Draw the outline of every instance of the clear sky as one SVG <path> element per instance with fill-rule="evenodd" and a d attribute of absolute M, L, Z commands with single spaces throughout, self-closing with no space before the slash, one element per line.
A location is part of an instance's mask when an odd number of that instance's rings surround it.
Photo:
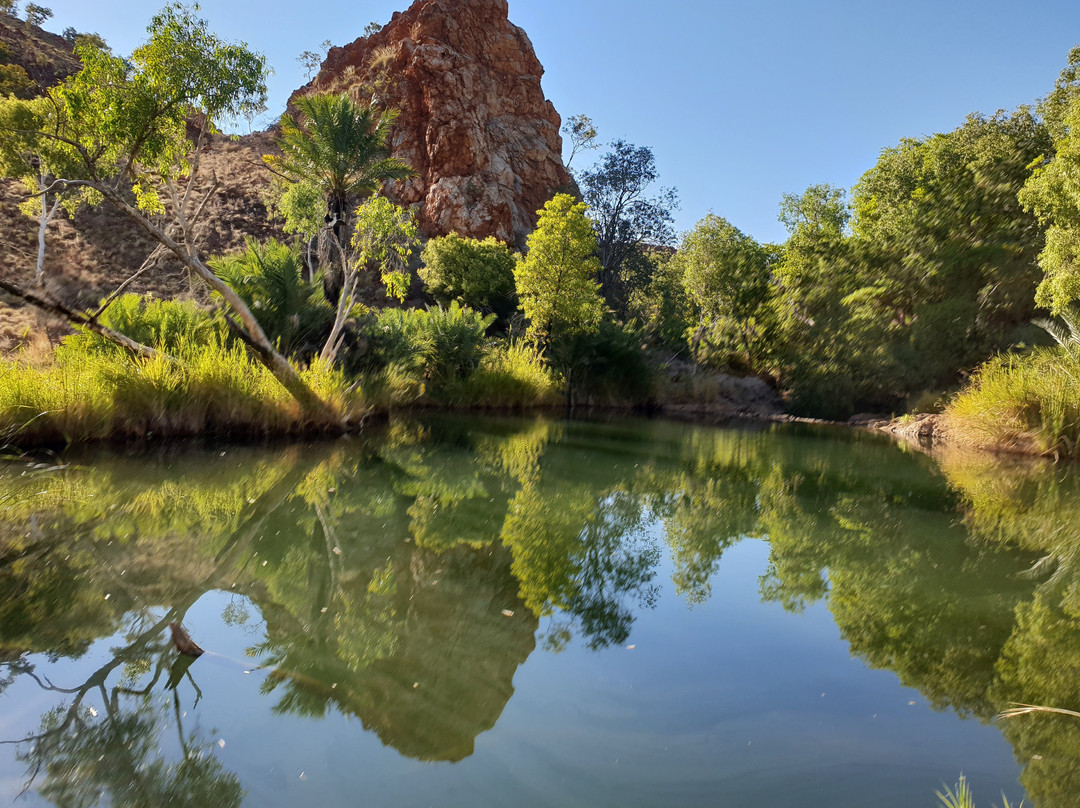
<path fill-rule="evenodd" d="M 721 0 L 509 0 L 510 19 L 527 31 L 546 70 L 542 88 L 564 118 L 582 112 L 593 118 L 603 141 L 619 138 L 654 149 L 663 184 L 677 187 L 682 202 L 675 224 L 684 231 L 709 212 L 721 215 L 760 241 L 782 241 L 786 234 L 776 218 L 781 197 L 820 182 L 848 188 L 873 165 L 879 152 L 902 139 L 955 129 L 970 112 L 991 113 L 1034 101 L 1049 92 L 1072 47 L 1080 43 L 1080 4 L 1075 0 L 909 0 L 903 3 L 868 0 L 762 0 L 738 3 Z M 295 57 L 329 38 L 336 46 L 358 38 L 367 22 L 384 23 L 410 0 L 305 0 L 202 0 L 201 14 L 221 37 L 243 41 L 266 54 L 273 69 L 269 113 L 258 128 L 280 115 L 289 92 L 307 81 Z M 128 53 L 145 38 L 145 26 L 158 3 L 134 0 L 38 0 L 55 12 L 45 27 L 58 33 L 68 26 L 101 34 L 118 53 Z"/>

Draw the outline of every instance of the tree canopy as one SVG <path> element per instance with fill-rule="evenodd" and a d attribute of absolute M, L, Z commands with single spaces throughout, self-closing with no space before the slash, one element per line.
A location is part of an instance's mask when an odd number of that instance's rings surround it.
<path fill-rule="evenodd" d="M 528 251 L 514 272 L 521 308 L 529 321 L 529 336 L 544 345 L 577 332 L 595 330 L 604 312 L 598 284 L 594 279 L 599 268 L 596 236 L 586 214 L 586 204 L 577 202 L 568 194 L 556 194 L 539 213 L 537 228 L 528 238 Z"/>
<path fill-rule="evenodd" d="M 684 236 L 676 259 L 683 270 L 684 281 L 687 291 L 699 310 L 702 324 L 713 323 L 725 318 L 733 322 L 738 333 L 739 347 L 745 350 L 747 362 L 750 358 L 753 321 L 771 297 L 771 277 L 768 251 L 720 216 L 709 214 Z"/>
<path fill-rule="evenodd" d="M 653 196 L 648 195 L 649 189 L 659 177 L 654 155 L 650 148 L 616 140 L 593 168 L 580 173 L 578 180 L 589 217 L 595 224 L 601 289 L 609 303 L 615 296 L 619 269 L 630 253 L 641 244 L 670 245 L 674 239 L 672 210 L 678 207 L 676 190 L 662 188 Z"/>
<path fill-rule="evenodd" d="M 1044 160 L 1024 186 L 1020 198 L 1025 207 L 1036 215 L 1046 228 L 1045 247 L 1039 255 L 1039 264 L 1045 275 L 1036 292 L 1036 302 L 1057 315 L 1080 300 L 1080 94 L 1076 94 L 1054 110 L 1062 113 L 1063 134 L 1055 140 L 1055 151 L 1052 159 Z M 1073 52 L 1080 62 L 1080 49 Z"/>
<path fill-rule="evenodd" d="M 283 155 L 264 157 L 266 163 L 293 185 L 313 186 L 325 199 L 327 216 L 337 220 L 346 218 L 357 201 L 375 193 L 384 181 L 406 179 L 414 174 L 407 164 L 391 156 L 386 145 L 390 130 L 398 114 L 394 111 L 361 106 L 344 94 L 323 94 L 300 96 L 295 102 L 299 117 L 286 113 L 281 120 L 281 135 L 277 142 Z"/>
<path fill-rule="evenodd" d="M 448 304 L 452 301 L 505 318 L 517 308 L 514 277 L 515 256 L 506 245 L 490 236 L 482 240 L 470 239 L 452 233 L 444 237 L 437 237 L 429 240 L 422 253 L 423 266 L 418 273 L 439 304 Z"/>

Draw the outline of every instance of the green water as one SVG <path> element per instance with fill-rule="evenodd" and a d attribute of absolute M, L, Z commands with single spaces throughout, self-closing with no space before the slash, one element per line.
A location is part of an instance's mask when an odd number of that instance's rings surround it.
<path fill-rule="evenodd" d="M 996 713 L 1016 702 L 1080 709 L 1080 498 L 1076 469 L 957 456 L 936 460 L 863 433 L 774 426 L 722 429 L 653 422 L 594 423 L 441 417 L 398 421 L 346 442 L 273 447 L 187 447 L 126 457 L 101 451 L 3 468 L 0 495 L 0 805 L 251 806 L 913 806 L 938 804 L 934 792 L 964 773 L 983 807 L 1007 798 L 1040 808 L 1080 805 L 1080 719 L 1046 713 L 996 721 Z M 207 653 L 195 659 L 175 652 L 168 624 L 181 624 Z"/>

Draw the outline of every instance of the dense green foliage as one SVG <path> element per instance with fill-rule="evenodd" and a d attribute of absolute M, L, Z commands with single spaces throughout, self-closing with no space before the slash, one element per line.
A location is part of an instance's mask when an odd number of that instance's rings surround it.
<path fill-rule="evenodd" d="M 408 178 L 413 170 L 401 161 L 390 157 L 386 142 L 397 114 L 359 105 L 345 94 L 324 94 L 301 95 L 296 101 L 299 118 L 287 113 L 281 118 L 281 133 L 278 143 L 283 155 L 265 157 L 266 162 L 292 186 L 305 186 L 316 189 L 325 203 L 325 213 L 337 220 L 344 220 L 358 201 L 375 193 L 384 181 Z M 310 236 L 316 233 L 308 228 L 314 219 L 309 209 L 305 215 L 286 207 L 287 221 L 296 230 Z"/>
<path fill-rule="evenodd" d="M 205 343 L 219 341 L 226 336 L 224 321 L 190 301 L 161 300 L 128 293 L 117 298 L 106 307 L 98 318 L 99 322 L 139 342 L 159 348 L 167 354 L 175 355 Z M 66 347 L 79 346 L 80 350 L 96 353 L 122 354 L 122 348 L 92 333 L 87 332 L 68 337 L 65 341 Z"/>
<path fill-rule="evenodd" d="M 754 355 L 762 352 L 754 348 L 762 339 L 761 322 L 768 319 L 768 307 L 773 296 L 768 251 L 721 217 L 710 214 L 685 235 L 675 260 L 682 273 L 685 287 L 698 312 L 698 326 L 692 338 L 694 357 L 700 361 L 708 355 L 717 364 L 731 367 L 735 355 L 740 354 L 747 368 L 753 368 Z"/>
<path fill-rule="evenodd" d="M 674 259 L 674 255 L 666 250 L 636 250 L 623 266 L 641 267 L 636 274 L 640 279 L 631 292 L 627 304 L 628 319 L 640 325 L 649 342 L 666 351 L 681 352 L 686 348 L 685 334 L 693 315 L 692 306 L 683 281 L 683 268 Z"/>
<path fill-rule="evenodd" d="M 517 264 L 514 274 L 521 307 L 529 322 L 528 336 L 545 348 L 577 333 L 595 331 L 599 326 L 604 310 L 596 277 L 600 265 L 596 257 L 596 238 L 591 224 L 585 215 L 586 206 L 566 194 L 558 194 L 540 210 L 537 228 L 528 238 L 528 253 Z"/>
<path fill-rule="evenodd" d="M 451 232 L 448 236 L 430 239 L 422 252 L 423 268 L 418 272 L 429 292 L 439 304 L 446 305 L 454 301 L 477 310 L 494 314 L 501 319 L 507 319 L 515 311 L 517 305 L 514 276 L 515 258 L 509 247 L 490 236 L 481 241 L 463 237 Z"/>
<path fill-rule="evenodd" d="M 1027 166 L 1050 145 L 1045 129 L 1026 109 L 989 118 L 974 116 L 955 131 L 918 141 L 909 140 L 883 152 L 876 166 L 864 175 L 852 193 L 852 234 L 844 234 L 842 200 L 821 198 L 816 206 L 829 215 L 819 218 L 804 215 L 795 228 L 778 272 L 794 303 L 784 314 L 790 352 L 781 372 L 788 373 L 796 402 L 805 409 L 841 414 L 856 408 L 895 409 L 913 392 L 955 386 L 962 372 L 1017 338 L 1016 329 L 1032 317 L 1034 288 L 1038 278 L 1034 259 L 1043 242 L 1034 218 L 1022 212 L 1016 198 L 1027 176 Z M 848 392 L 838 400 L 826 401 L 834 384 Z M 811 189 L 810 196 L 828 197 L 829 189 Z"/>
<path fill-rule="evenodd" d="M 1046 275 L 1037 291 L 1036 302 L 1056 314 L 1080 300 L 1080 93 L 1070 100 L 1063 110 L 1066 134 L 1055 140 L 1054 158 L 1037 167 L 1023 189 L 1021 200 L 1028 209 L 1033 211 L 1047 228 L 1045 248 L 1039 256 L 1039 263 Z"/>
<path fill-rule="evenodd" d="M 328 335 L 334 316 L 319 287 L 304 280 L 302 260 L 297 249 L 272 240 L 261 245 L 251 240 L 243 253 L 221 257 L 209 262 L 214 271 L 240 295 L 252 310 L 269 338 L 274 341 L 279 351 L 288 357 L 298 353 L 306 358 L 316 354 Z"/>
<path fill-rule="evenodd" d="M 980 445 L 1028 449 L 1074 457 L 1080 453 L 1080 390 L 1077 386 L 1078 355 L 1077 304 L 1080 298 L 1080 183 L 1077 178 L 1080 156 L 1080 49 L 1074 49 L 1052 92 L 1037 107 L 1053 143 L 1040 142 L 1044 152 L 1032 163 L 1034 170 L 1020 193 L 1020 201 L 1045 229 L 1045 244 L 1037 260 L 1045 275 L 1038 287 L 1034 302 L 1064 319 L 1065 327 L 1050 321 L 1038 321 L 1060 344 L 1055 348 L 1035 350 L 1025 355 L 993 359 L 979 370 L 972 385 L 951 403 L 946 414 L 953 430 Z"/>
<path fill-rule="evenodd" d="M 368 361 L 381 368 L 394 365 L 414 369 L 438 391 L 453 380 L 464 378 L 479 366 L 487 328 L 493 320 L 493 315 L 484 315 L 469 309 L 464 309 L 455 302 L 445 309 L 441 307 L 426 309 L 384 309 L 378 313 L 369 332 L 375 348 L 368 353 Z"/>
<path fill-rule="evenodd" d="M 417 241 L 417 225 L 413 214 L 381 196 L 374 196 L 356 208 L 351 245 L 355 252 L 351 259 L 356 268 L 370 268 L 377 271 L 385 288 L 387 296 L 403 301 L 408 291 L 410 278 L 406 271 L 408 260 Z"/>

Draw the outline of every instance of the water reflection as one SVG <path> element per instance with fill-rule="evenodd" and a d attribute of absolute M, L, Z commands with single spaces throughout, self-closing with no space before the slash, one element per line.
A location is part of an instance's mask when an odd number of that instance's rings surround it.
<path fill-rule="evenodd" d="M 92 805 L 102 801 L 114 806 L 176 805 L 221 808 L 240 805 L 244 794 L 237 774 L 227 771 L 211 752 L 212 742 L 196 730 L 186 731 L 178 686 L 191 657 L 174 659 L 167 687 L 172 693 L 172 705 L 151 695 L 163 676 L 168 655 L 162 635 L 171 613 L 162 622 L 142 627 L 114 657 L 74 687 L 59 687 L 22 660 L 12 660 L 9 671 L 32 679 L 40 688 L 65 699 L 43 715 L 39 729 L 20 742 L 16 758 L 27 765 L 26 791 L 42 776 L 39 795 L 61 806 Z M 171 760 L 162 755 L 161 736 L 171 722 L 179 740 L 178 754 Z M 89 694 L 99 694 L 102 711 L 86 703 Z M 140 688 L 133 685 L 137 678 L 146 682 Z M 195 692 L 198 687 L 187 673 Z"/>
<path fill-rule="evenodd" d="M 27 681 L 57 698 L 26 739 L 8 738 L 27 767 L 27 786 L 56 804 L 156 804 L 168 799 L 232 806 L 242 801 L 241 777 L 223 768 L 211 739 L 183 726 L 200 693 L 199 661 L 180 669 L 163 627 L 179 622 L 206 592 L 232 592 L 220 621 L 257 628 L 242 664 L 262 671 L 258 686 L 277 714 L 307 720 L 349 715 L 405 756 L 427 761 L 459 761 L 473 754 L 476 737 L 495 725 L 514 692 L 514 675 L 538 644 L 556 652 L 575 642 L 594 650 L 630 643 L 636 618 L 657 599 L 662 551 L 671 559 L 673 589 L 690 608 L 706 601 L 725 551 L 744 540 L 768 540 L 769 566 L 759 583 L 761 597 L 795 613 L 824 598 L 853 654 L 920 690 L 934 706 L 987 722 L 1011 701 L 1080 708 L 1080 498 L 1075 471 L 945 456 L 940 464 L 856 435 L 825 440 L 809 431 L 691 429 L 667 424 L 593 425 L 437 418 L 393 423 L 380 435 L 333 445 L 166 455 L 119 462 L 89 456 L 61 472 L 9 467 L 0 499 L 0 693 Z M 1038 806 L 1072 805 L 1080 795 L 1080 720 L 1039 714 L 1001 725 L 1024 767 L 1024 787 Z M 81 685 L 55 686 L 51 663 L 80 659 L 108 637 L 120 645 Z M 214 628 L 194 639 L 213 652 Z M 92 693 L 100 715 L 89 716 L 86 695 Z M 162 748 L 163 733 L 179 740 Z"/>

